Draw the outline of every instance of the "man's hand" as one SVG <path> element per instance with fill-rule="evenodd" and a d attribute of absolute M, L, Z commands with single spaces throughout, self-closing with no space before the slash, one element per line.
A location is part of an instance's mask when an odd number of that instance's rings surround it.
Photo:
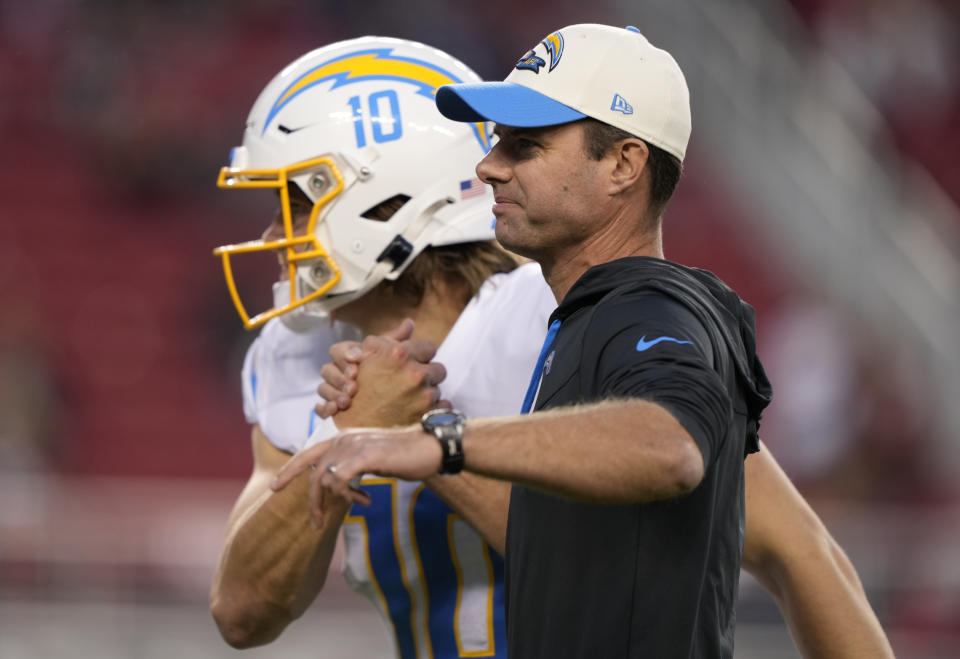
<path fill-rule="evenodd" d="M 333 361 L 324 365 L 320 371 L 325 381 L 319 385 L 317 393 L 325 400 L 315 406 L 316 413 L 323 418 L 331 417 L 338 412 L 349 408 L 357 391 L 356 379 L 359 365 L 364 353 L 362 343 L 355 341 L 342 341 L 333 345 L 330 350 L 330 355 Z M 383 334 L 382 338 L 399 342 L 408 341 L 411 337 L 415 326 L 411 319 L 405 319 L 399 326 Z"/>
<path fill-rule="evenodd" d="M 440 400 L 439 384 L 446 376 L 445 368 L 440 363 L 429 363 L 436 352 L 436 346 L 424 339 L 411 339 L 414 325 L 408 318 L 400 326 L 381 336 L 369 336 L 362 342 L 339 342 L 331 348 L 332 361 L 320 370 L 325 380 L 317 390 L 323 401 L 316 406 L 316 411 L 322 418 L 336 414 L 337 425 L 342 428 L 351 427 L 390 427 L 414 422 L 428 409 L 450 406 L 448 402 Z"/>
<path fill-rule="evenodd" d="M 275 491 L 283 489 L 298 475 L 308 469 L 312 469 L 309 486 L 309 507 L 314 526 L 323 528 L 325 512 L 325 500 L 334 497 L 368 506 L 371 500 L 368 494 L 351 486 L 352 480 L 366 474 L 396 477 L 408 480 L 423 480 L 440 472 L 442 461 L 442 450 L 437 439 L 417 426 L 387 430 L 368 428 L 355 428 L 340 433 L 329 440 L 319 443 L 299 452 L 280 469 L 269 487 Z"/>

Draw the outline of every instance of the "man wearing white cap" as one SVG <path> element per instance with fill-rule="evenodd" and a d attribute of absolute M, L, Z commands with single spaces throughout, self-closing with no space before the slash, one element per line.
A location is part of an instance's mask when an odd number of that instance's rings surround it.
<path fill-rule="evenodd" d="M 273 486 L 280 487 L 309 465 L 319 469 L 312 486 L 321 499 L 324 488 L 363 504 L 368 496 L 350 488 L 350 480 L 364 472 L 415 479 L 463 470 L 513 482 L 506 549 L 508 645 L 511 657 L 731 657 L 733 649 L 734 608 L 744 535 L 743 458 L 758 448 L 757 426 L 772 393 L 755 352 L 753 310 L 712 274 L 663 260 L 661 214 L 677 183 L 691 129 L 686 81 L 671 55 L 654 47 L 635 29 L 578 24 L 552 33 L 521 59 L 505 82 L 452 85 L 438 90 L 437 107 L 456 121 L 494 120 L 500 140 L 476 168 L 480 178 L 494 188 L 497 238 L 508 248 L 538 261 L 558 303 L 524 403 L 525 416 L 468 420 L 456 412 L 428 412 L 422 428 L 348 431 L 290 461 Z"/>

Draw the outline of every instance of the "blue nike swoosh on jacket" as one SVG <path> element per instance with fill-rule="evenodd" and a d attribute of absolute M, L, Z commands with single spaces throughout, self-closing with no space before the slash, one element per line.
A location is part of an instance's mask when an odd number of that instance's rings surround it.
<path fill-rule="evenodd" d="M 680 340 L 670 337 L 664 336 L 658 337 L 650 341 L 646 341 L 646 338 L 644 334 L 638 342 L 636 346 L 636 351 L 644 351 L 661 342 L 666 341 L 674 342 L 680 344 L 692 344 L 692 342 L 687 340 Z"/>

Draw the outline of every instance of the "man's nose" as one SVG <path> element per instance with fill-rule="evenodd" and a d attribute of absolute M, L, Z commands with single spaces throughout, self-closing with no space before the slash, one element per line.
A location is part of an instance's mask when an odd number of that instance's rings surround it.
<path fill-rule="evenodd" d="M 476 172 L 479 179 L 487 184 L 501 183 L 510 179 L 510 170 L 501 154 L 501 146 L 499 141 L 476 166 Z"/>
<path fill-rule="evenodd" d="M 273 220 L 263 233 L 261 237 L 264 242 L 273 242 L 285 238 L 285 234 L 282 215 L 278 212 Z"/>

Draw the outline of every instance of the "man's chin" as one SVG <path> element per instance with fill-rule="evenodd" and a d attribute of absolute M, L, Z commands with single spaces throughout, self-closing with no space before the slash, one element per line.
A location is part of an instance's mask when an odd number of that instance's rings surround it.
<path fill-rule="evenodd" d="M 530 258 L 527 253 L 528 247 L 525 242 L 517 234 L 513 229 L 510 222 L 501 217 L 498 217 L 494 227 L 495 237 L 499 244 L 507 250 L 525 257 Z"/>

